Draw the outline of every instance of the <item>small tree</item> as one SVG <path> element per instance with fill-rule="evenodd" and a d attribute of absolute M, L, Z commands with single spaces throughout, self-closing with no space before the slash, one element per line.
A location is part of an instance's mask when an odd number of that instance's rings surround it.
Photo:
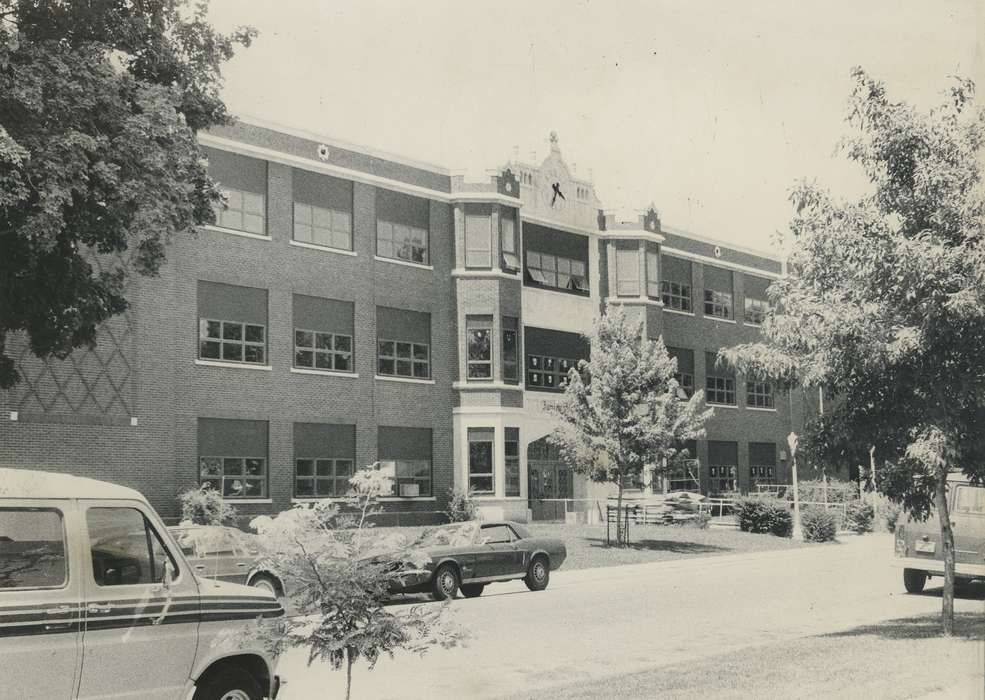
<path fill-rule="evenodd" d="M 475 520 L 478 516 L 477 508 L 472 489 L 466 489 L 460 486 L 456 486 L 449 489 L 449 496 L 448 509 L 446 512 L 450 522 L 461 522 Z"/>
<path fill-rule="evenodd" d="M 391 581 L 419 572 L 429 559 L 424 551 L 410 548 L 402 535 L 375 536 L 369 518 L 379 511 L 378 498 L 391 492 L 392 480 L 377 468 L 367 466 L 350 479 L 351 488 L 345 512 L 333 503 L 301 504 L 274 517 L 262 516 L 252 521 L 272 566 L 281 573 L 296 615 L 283 620 L 274 628 L 260 628 L 275 653 L 292 647 L 308 649 L 308 663 L 327 661 L 335 669 L 346 668 L 346 699 L 350 698 L 353 663 L 363 658 L 372 670 L 382 654 L 391 655 L 400 648 L 423 654 L 433 646 L 452 647 L 461 641 L 465 634 L 444 622 L 447 603 L 439 606 L 415 606 L 395 612 L 386 605 Z"/>
<path fill-rule="evenodd" d="M 237 520 L 238 514 L 235 508 L 223 500 L 221 493 L 206 483 L 199 487 L 186 490 L 179 495 L 182 522 L 189 522 L 199 525 L 224 525 L 233 523 Z"/>
<path fill-rule="evenodd" d="M 676 379 L 677 361 L 669 355 L 661 339 L 651 340 L 645 336 L 641 318 L 634 321 L 627 318 L 621 307 L 607 307 L 596 323 L 590 339 L 592 359 L 570 369 L 564 393 L 550 410 L 560 423 L 551 437 L 573 470 L 601 483 L 611 483 L 617 487 L 617 513 L 622 511 L 623 491 L 629 479 L 640 476 L 647 465 L 660 475 L 678 460 L 683 442 L 704 436 L 704 425 L 713 412 L 703 406 L 703 393 L 699 391 L 689 398 L 684 395 Z M 616 541 L 625 544 L 624 525 L 619 517 Z"/>

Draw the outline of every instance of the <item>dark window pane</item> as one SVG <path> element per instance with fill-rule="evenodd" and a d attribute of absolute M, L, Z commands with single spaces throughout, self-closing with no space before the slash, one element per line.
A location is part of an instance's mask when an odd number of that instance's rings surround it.
<path fill-rule="evenodd" d="M 314 495 L 314 483 L 312 479 L 308 478 L 301 478 L 296 480 L 296 487 L 295 492 L 298 497 L 309 497 Z"/>
<path fill-rule="evenodd" d="M 394 360 L 390 359 L 380 359 L 378 372 L 382 375 L 395 375 L 395 364 Z"/>
<path fill-rule="evenodd" d="M 410 358 L 412 355 L 411 344 L 407 343 L 397 342 L 396 345 L 396 356 L 399 358 Z"/>
<path fill-rule="evenodd" d="M 315 335 L 316 349 L 323 350 L 328 350 L 332 349 L 332 334 L 318 333 Z"/>
<path fill-rule="evenodd" d="M 243 460 L 238 458 L 227 458 L 223 460 L 223 473 L 226 475 L 239 475 L 243 474 Z"/>
<path fill-rule="evenodd" d="M 61 513 L 52 509 L 5 509 L 0 509 L 0 589 L 55 587 L 64 585 L 66 578 L 65 540 Z"/>
<path fill-rule="evenodd" d="M 295 345 L 302 347 L 313 347 L 313 333 L 308 331 L 296 330 L 295 333 Z"/>
<path fill-rule="evenodd" d="M 242 335 L 243 329 L 242 324 L 224 322 L 223 325 L 222 335 L 224 340 L 243 340 Z"/>
<path fill-rule="evenodd" d="M 380 355 L 384 355 L 392 357 L 394 354 L 395 349 L 394 346 L 394 342 L 390 341 L 381 341 L 379 344 L 379 348 L 378 352 Z"/>
<path fill-rule="evenodd" d="M 295 365 L 301 367 L 313 367 L 314 358 L 313 351 L 299 351 L 295 353 Z"/>
<path fill-rule="evenodd" d="M 491 365 L 488 363 L 470 363 L 468 366 L 468 378 L 491 378 Z"/>
<path fill-rule="evenodd" d="M 296 472 L 298 476 L 309 476 L 313 474 L 314 465 L 313 460 L 297 460 L 296 465 Z"/>
<path fill-rule="evenodd" d="M 341 354 L 335 354 L 334 361 L 334 368 L 339 371 L 351 371 L 350 360 L 350 356 Z"/>
<path fill-rule="evenodd" d="M 421 344 L 413 344 L 413 356 L 415 360 L 428 360 L 428 346 Z"/>
<path fill-rule="evenodd" d="M 334 348 L 336 351 L 351 352 L 352 342 L 351 337 L 347 336 L 337 335 L 334 338 Z"/>
<path fill-rule="evenodd" d="M 318 460 L 316 464 L 316 472 L 319 477 L 327 476 L 334 476 L 332 460 Z"/>
<path fill-rule="evenodd" d="M 315 355 L 315 364 L 317 368 L 322 369 L 329 370 L 333 369 L 332 363 L 331 354 L 323 352 L 317 352 Z"/>
<path fill-rule="evenodd" d="M 238 343 L 223 343 L 222 355 L 222 359 L 233 361 L 243 361 L 243 346 Z"/>
<path fill-rule="evenodd" d="M 206 336 L 210 338 L 220 338 L 221 332 L 221 322 L 217 321 L 206 321 Z"/>
<path fill-rule="evenodd" d="M 246 473 L 247 475 L 256 476 L 261 476 L 265 473 L 264 464 L 264 460 L 260 459 L 245 459 Z"/>
<path fill-rule="evenodd" d="M 264 327 L 259 325 L 247 325 L 246 328 L 245 339 L 250 342 L 260 343 L 264 342 Z"/>
<path fill-rule="evenodd" d="M 264 361 L 265 349 L 263 346 L 249 345 L 245 347 L 245 361 L 248 362 L 258 363 L 262 364 Z"/>
<path fill-rule="evenodd" d="M 409 377 L 413 375 L 412 368 L 412 362 L 409 360 L 398 360 L 396 364 L 396 374 L 399 376 L 405 376 Z"/>
<path fill-rule="evenodd" d="M 200 357 L 208 359 L 220 359 L 220 343 L 217 341 L 204 341 L 200 343 Z"/>
<path fill-rule="evenodd" d="M 426 363 L 415 362 L 413 367 L 414 373 L 414 378 L 421 378 L 425 379 L 429 378 L 429 373 L 428 364 Z"/>

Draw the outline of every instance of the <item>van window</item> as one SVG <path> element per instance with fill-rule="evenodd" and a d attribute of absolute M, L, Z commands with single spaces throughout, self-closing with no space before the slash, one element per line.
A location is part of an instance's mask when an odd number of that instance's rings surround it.
<path fill-rule="evenodd" d="M 970 485 L 958 485 L 955 497 L 955 511 L 958 512 L 985 515 L 985 488 L 969 486 Z"/>
<path fill-rule="evenodd" d="M 61 511 L 48 508 L 0 508 L 0 590 L 35 588 L 56 588 L 64 586 L 67 580 L 67 570 L 65 536 Z"/>
<path fill-rule="evenodd" d="M 163 582 L 163 563 L 166 557 L 170 559 L 176 577 L 177 571 L 175 562 L 166 551 L 160 538 L 141 512 L 135 508 L 117 507 L 94 507 L 87 510 L 86 517 L 89 534 L 94 580 L 100 586 L 150 584 Z"/>

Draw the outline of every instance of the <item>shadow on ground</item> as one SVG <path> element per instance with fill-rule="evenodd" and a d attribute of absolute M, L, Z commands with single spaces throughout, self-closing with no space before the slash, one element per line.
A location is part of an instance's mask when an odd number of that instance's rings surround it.
<path fill-rule="evenodd" d="M 623 546 L 615 544 L 614 539 L 611 545 L 607 545 L 605 538 L 585 538 L 591 547 L 610 547 L 616 550 L 620 549 L 650 551 L 662 551 L 680 554 L 696 554 L 732 551 L 732 548 L 706 544 L 683 541 L 644 539 L 630 542 Z"/>
<path fill-rule="evenodd" d="M 930 639 L 942 636 L 942 627 L 939 613 L 906 618 L 894 619 L 828 634 L 820 637 L 835 638 L 870 636 L 892 640 Z M 985 618 L 979 613 L 956 613 L 954 623 L 954 637 L 969 640 L 985 640 Z"/>

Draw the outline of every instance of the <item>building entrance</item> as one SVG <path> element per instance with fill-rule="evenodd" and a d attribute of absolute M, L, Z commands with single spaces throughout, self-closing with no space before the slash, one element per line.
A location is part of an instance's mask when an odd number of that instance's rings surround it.
<path fill-rule="evenodd" d="M 561 460 L 558 449 L 547 441 L 546 436 L 528 445 L 528 503 L 534 521 L 564 520 L 566 507 L 571 508 L 571 504 L 566 504 L 565 499 L 573 499 L 573 489 L 572 472 L 569 466 Z"/>

